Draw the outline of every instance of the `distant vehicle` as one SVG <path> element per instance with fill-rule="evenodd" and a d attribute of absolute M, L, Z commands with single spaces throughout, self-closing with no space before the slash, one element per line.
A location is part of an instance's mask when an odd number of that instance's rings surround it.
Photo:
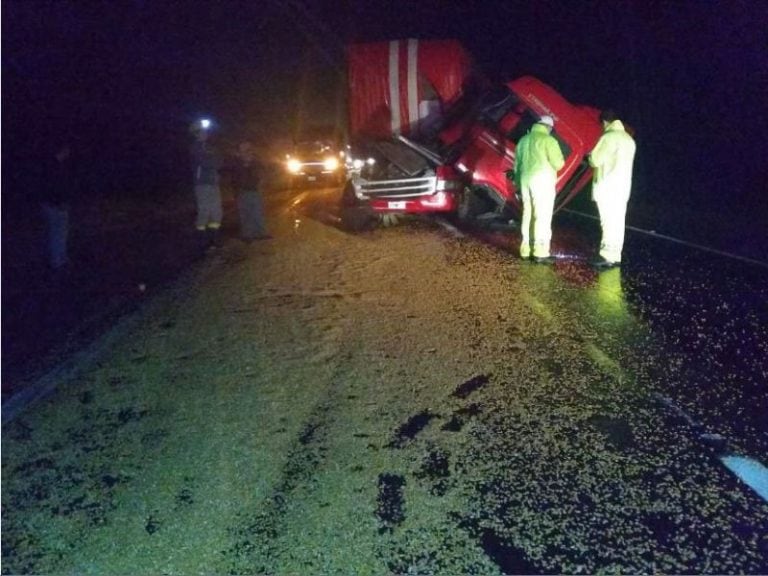
<path fill-rule="evenodd" d="M 315 184 L 338 185 L 342 183 L 345 177 L 345 164 L 342 152 L 332 140 L 310 140 L 296 143 L 292 152 L 286 156 L 286 168 L 290 176 L 293 185 L 304 185 Z"/>
<path fill-rule="evenodd" d="M 345 206 L 366 205 L 379 214 L 428 213 L 439 212 L 456 214 L 460 219 L 473 222 L 518 219 L 522 210 L 513 183 L 505 174 L 514 167 L 516 143 L 542 115 L 551 115 L 555 121 L 553 134 L 561 146 L 566 163 L 558 174 L 556 208 L 561 208 L 591 180 L 591 170 L 585 159 L 602 133 L 598 109 L 571 104 L 549 86 L 532 77 L 523 77 L 504 84 L 493 84 L 476 72 L 469 56 L 458 42 L 402 40 L 350 45 L 347 50 L 349 104 L 350 160 L 353 165 L 342 199 Z"/>

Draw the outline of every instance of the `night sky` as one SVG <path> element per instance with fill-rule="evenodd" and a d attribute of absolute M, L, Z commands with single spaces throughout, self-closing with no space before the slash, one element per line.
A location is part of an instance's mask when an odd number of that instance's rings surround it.
<path fill-rule="evenodd" d="M 484 72 L 499 81 L 530 73 L 553 85 L 571 101 L 615 109 L 636 131 L 639 147 L 634 189 L 649 201 L 691 200 L 704 209 L 719 210 L 723 202 L 765 211 L 768 176 L 762 143 L 768 128 L 768 2 L 649 1 L 563 2 L 548 1 L 452 2 L 421 0 L 417 2 L 272 0 L 71 2 L 63 1 L 5 0 L 2 4 L 2 73 L 3 199 L 14 198 L 35 155 L 62 135 L 75 137 L 81 158 L 90 164 L 94 188 L 154 189 L 182 181 L 189 123 L 200 114 L 209 114 L 218 120 L 220 135 L 238 137 L 245 132 L 263 142 L 284 140 L 314 125 L 332 125 L 343 117 L 343 47 L 347 42 L 408 38 L 455 38 L 461 40 Z"/>

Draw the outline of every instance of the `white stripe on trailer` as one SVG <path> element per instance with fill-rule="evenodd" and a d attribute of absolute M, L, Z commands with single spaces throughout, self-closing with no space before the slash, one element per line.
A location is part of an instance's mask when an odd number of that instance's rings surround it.
<path fill-rule="evenodd" d="M 400 100 L 399 77 L 399 41 L 390 41 L 389 52 L 389 87 L 391 118 L 391 129 L 393 134 L 399 134 L 401 127 Z"/>
<path fill-rule="evenodd" d="M 408 93 L 408 120 L 411 128 L 416 127 L 419 119 L 418 80 L 418 40 L 414 39 L 408 39 L 408 67 L 407 71 Z"/>

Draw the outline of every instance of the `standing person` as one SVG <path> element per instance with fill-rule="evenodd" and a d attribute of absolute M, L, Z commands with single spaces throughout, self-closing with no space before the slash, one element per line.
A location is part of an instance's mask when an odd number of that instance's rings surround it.
<path fill-rule="evenodd" d="M 217 150 L 209 141 L 211 125 L 210 120 L 204 119 L 192 125 L 192 130 L 196 139 L 192 149 L 192 154 L 194 174 L 194 189 L 197 206 L 196 228 L 199 233 L 203 235 L 208 246 L 215 244 L 222 221 L 222 206 L 219 182 L 220 159 Z"/>
<path fill-rule="evenodd" d="M 517 189 L 521 195 L 523 206 L 521 225 L 521 236 L 520 255 L 524 260 L 533 257 L 535 262 L 548 264 L 554 261 L 550 254 L 551 224 L 555 201 L 557 172 L 564 166 L 563 154 L 557 141 L 551 134 L 555 122 L 551 116 L 543 116 L 517 144 L 514 178 Z"/>
<path fill-rule="evenodd" d="M 623 124 L 612 110 L 602 111 L 600 119 L 603 125 L 604 132 L 589 157 L 589 161 L 594 170 L 592 192 L 593 199 L 597 205 L 601 223 L 602 235 L 599 256 L 590 263 L 597 268 L 608 268 L 620 265 L 624 241 L 626 209 L 631 189 L 633 162 L 636 150 L 636 144 L 633 138 L 626 132 Z"/>
<path fill-rule="evenodd" d="M 46 221 L 47 233 L 47 262 L 50 269 L 56 271 L 64 270 L 69 262 L 68 254 L 69 216 L 70 201 L 74 194 L 77 185 L 73 165 L 71 148 L 69 144 L 63 144 L 56 151 L 45 174 L 46 181 L 41 184 L 41 208 Z"/>
<path fill-rule="evenodd" d="M 266 239 L 270 238 L 266 231 L 264 219 L 263 206 L 261 191 L 262 167 L 257 158 L 253 144 L 247 140 L 239 143 L 237 156 L 238 160 L 232 171 L 232 182 L 237 201 L 240 224 L 241 239 L 248 241 L 258 239 Z"/>

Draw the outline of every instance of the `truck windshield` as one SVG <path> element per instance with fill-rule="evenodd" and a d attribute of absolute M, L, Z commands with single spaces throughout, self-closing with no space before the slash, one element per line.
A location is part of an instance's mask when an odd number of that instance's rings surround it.
<path fill-rule="evenodd" d="M 506 138 L 517 144 L 522 137 L 529 132 L 531 128 L 538 120 L 539 116 L 533 113 L 529 109 L 525 109 L 521 115 L 519 120 L 512 129 L 507 132 Z M 562 137 L 558 134 L 556 130 L 552 130 L 551 134 L 559 143 L 564 159 L 567 159 L 571 153 L 571 148 Z"/>
<path fill-rule="evenodd" d="M 325 153 L 330 153 L 333 151 L 333 147 L 330 142 L 322 141 L 313 141 L 309 142 L 301 142 L 297 143 L 294 150 L 297 155 L 302 156 L 314 156 L 321 155 Z"/>
<path fill-rule="evenodd" d="M 482 117 L 494 125 L 498 125 L 506 114 L 515 106 L 519 103 L 517 96 L 505 86 L 501 86 L 484 96 L 480 103 L 481 113 Z"/>

